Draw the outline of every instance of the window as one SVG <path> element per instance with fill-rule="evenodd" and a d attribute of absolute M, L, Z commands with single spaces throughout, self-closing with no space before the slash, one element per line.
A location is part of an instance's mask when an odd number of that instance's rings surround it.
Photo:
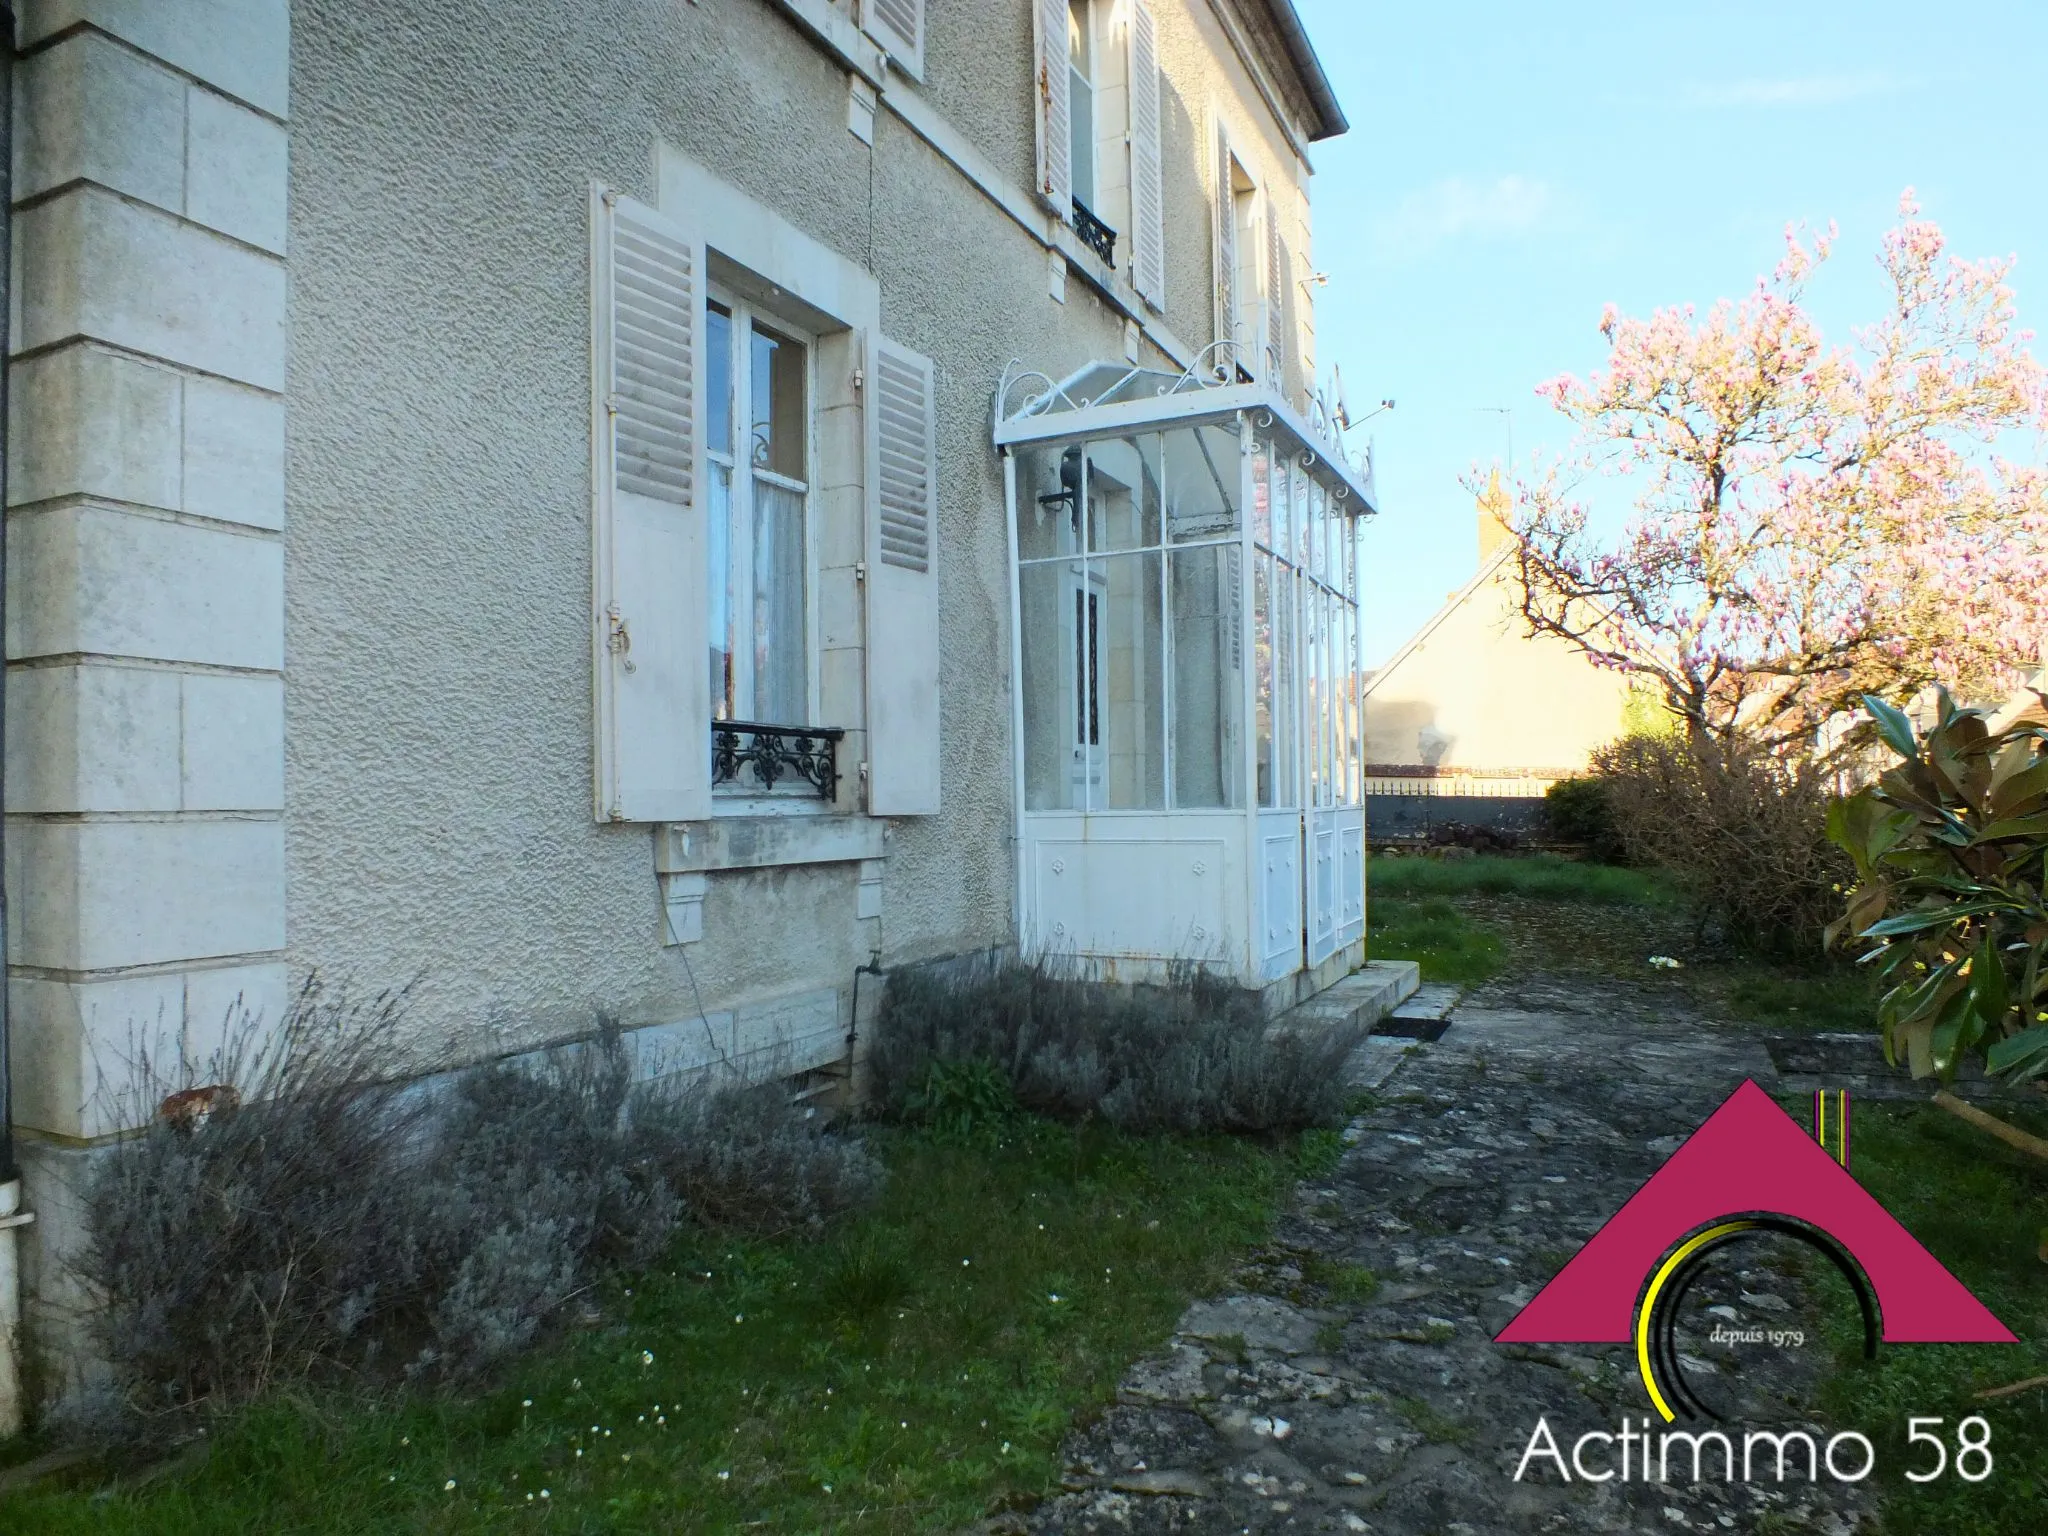
<path fill-rule="evenodd" d="M 789 725 L 813 724 L 809 630 L 809 465 L 811 454 L 811 342 L 792 329 L 718 293 L 707 303 L 706 337 L 710 695 L 714 719 Z"/>
<path fill-rule="evenodd" d="M 1097 203 L 1095 136 L 1095 53 L 1090 0 L 1068 0 L 1068 36 L 1070 161 L 1073 199 L 1092 209 Z"/>

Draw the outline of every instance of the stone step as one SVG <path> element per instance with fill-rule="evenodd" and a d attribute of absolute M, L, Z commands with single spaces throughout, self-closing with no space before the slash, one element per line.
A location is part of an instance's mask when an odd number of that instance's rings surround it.
<path fill-rule="evenodd" d="M 1269 1030 L 1276 1034 L 1377 1024 L 1416 992 L 1419 985 L 1419 966 L 1413 961 L 1368 961 L 1362 968 L 1347 975 L 1323 991 L 1277 1016 Z"/>
<path fill-rule="evenodd" d="M 1452 984 L 1433 983 L 1419 985 L 1410 996 L 1391 1011 L 1391 1017 L 1404 1019 L 1439 1020 L 1447 1017 L 1463 995 L 1464 988 Z"/>

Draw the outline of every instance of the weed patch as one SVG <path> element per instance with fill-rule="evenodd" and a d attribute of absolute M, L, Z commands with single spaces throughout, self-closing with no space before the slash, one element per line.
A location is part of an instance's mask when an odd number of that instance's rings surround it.
<path fill-rule="evenodd" d="M 1680 906 L 1684 899 L 1682 889 L 1664 872 L 1579 862 L 1548 853 L 1524 857 L 1480 856 L 1454 862 L 1412 857 L 1377 857 L 1370 862 L 1370 885 L 1374 894 L 1411 897 L 1487 895 L 1606 905 Z"/>

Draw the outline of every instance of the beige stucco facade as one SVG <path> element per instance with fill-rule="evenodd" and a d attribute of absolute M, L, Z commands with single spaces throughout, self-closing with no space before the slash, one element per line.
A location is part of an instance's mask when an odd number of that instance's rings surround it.
<path fill-rule="evenodd" d="M 1530 634 L 1520 611 L 1520 591 L 1510 535 L 1485 505 L 1479 509 L 1480 561 L 1478 572 L 1365 685 L 1367 771 L 1371 794 L 1432 793 L 1486 796 L 1536 794 L 1556 779 L 1585 771 L 1592 751 L 1621 735 L 1632 688 L 1626 675 L 1596 667 L 1567 642 L 1554 636 Z"/>
<path fill-rule="evenodd" d="M 601 1015 L 819 1065 L 845 1055 L 857 970 L 1015 943 L 1009 599 L 1002 462 L 990 444 L 991 392 L 1012 358 L 1056 374 L 1098 358 L 1187 367 L 1214 338 L 1218 134 L 1279 221 L 1287 392 L 1314 381 L 1307 144 L 1340 127 L 1268 0 L 1155 0 L 1164 284 L 1152 303 L 1133 286 L 1130 178 L 1105 154 L 1100 210 L 1125 235 L 1110 266 L 1040 194 L 1033 0 L 924 4 L 920 56 L 891 64 L 846 0 L 605 1 L 30 0 L 22 7 L 11 432 L 7 865 L 16 1116 L 39 1226 L 29 1286 L 51 1317 L 75 1304 L 56 1263 L 78 1160 L 149 1107 L 122 1096 L 134 1043 L 205 1057 L 235 1004 L 272 1019 L 308 973 L 366 992 L 410 983 L 417 1061 L 473 1060 L 573 1037 Z M 733 807 L 698 822 L 594 817 L 593 667 L 593 431 L 593 228 L 611 194 L 701 241 L 708 274 L 813 328 L 816 466 L 806 557 L 816 723 L 846 730 L 829 805 Z M 935 500 L 935 790 L 915 814 L 873 814 L 888 744 L 868 736 L 905 658 L 872 654 L 873 374 L 884 342 L 929 360 Z M 1097 38 L 1118 49 L 1130 7 L 1098 3 Z"/>

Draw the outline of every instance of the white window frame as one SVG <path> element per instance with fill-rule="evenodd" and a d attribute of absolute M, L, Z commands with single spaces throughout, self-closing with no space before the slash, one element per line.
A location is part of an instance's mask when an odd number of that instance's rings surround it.
<path fill-rule="evenodd" d="M 818 719 L 820 654 L 819 638 L 816 493 L 819 481 L 818 384 L 818 337 L 808 328 L 719 284 L 708 285 L 705 335 L 709 336 L 708 306 L 724 308 L 731 318 L 733 356 L 730 373 L 733 395 L 731 419 L 735 437 L 743 442 L 752 424 L 744 422 L 745 401 L 750 398 L 751 336 L 755 321 L 804 345 L 804 462 L 808 478 L 802 483 L 756 466 L 735 447 L 722 451 L 706 440 L 707 466 L 720 466 L 730 474 L 728 566 L 724 572 L 707 568 L 707 580 L 726 582 L 728 605 L 735 605 L 731 571 L 747 570 L 747 596 L 752 597 L 753 494 L 756 478 L 765 478 L 785 489 L 802 489 L 805 681 L 803 720 L 763 720 L 756 705 L 743 717 L 760 724 L 792 727 L 830 725 Z M 752 696 L 752 647 L 743 651 L 748 696 Z M 715 692 L 711 702 L 715 724 L 726 701 Z M 724 799 L 740 798 L 720 788 L 713 792 Z"/>

